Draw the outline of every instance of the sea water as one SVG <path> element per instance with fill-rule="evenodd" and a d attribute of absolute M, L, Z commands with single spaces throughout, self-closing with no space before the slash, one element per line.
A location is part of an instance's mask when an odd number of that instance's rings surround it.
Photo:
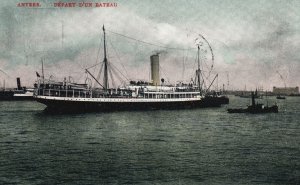
<path fill-rule="evenodd" d="M 300 97 L 289 97 L 285 100 L 276 100 L 274 96 L 259 101 L 272 105 L 275 101 L 279 106 L 279 113 L 259 114 L 228 114 L 226 108 L 244 107 L 251 102 L 247 99 L 231 96 L 229 105 L 218 108 L 210 108 L 186 110 L 125 111 L 119 112 L 72 114 L 51 114 L 44 112 L 45 106 L 33 101 L 0 101 L 0 184 L 300 184 Z"/>

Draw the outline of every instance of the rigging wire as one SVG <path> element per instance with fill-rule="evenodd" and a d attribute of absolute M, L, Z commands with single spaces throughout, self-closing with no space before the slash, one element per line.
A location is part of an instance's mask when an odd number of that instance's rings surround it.
<path fill-rule="evenodd" d="M 97 61 L 98 61 L 100 55 L 100 49 L 101 49 L 102 41 L 103 41 L 103 39 L 102 36 L 100 36 L 101 39 L 100 39 L 99 47 L 97 52 L 97 55 L 96 56 L 95 64 L 97 64 Z M 95 69 L 94 69 L 94 72 L 95 72 Z M 101 35 L 101 34 L 100 34 Z"/>
<path fill-rule="evenodd" d="M 118 54 L 110 39 L 106 39 L 110 41 L 109 42 L 116 54 L 118 59 L 119 59 L 120 62 L 122 67 L 123 67 L 123 68 L 125 72 L 128 77 L 129 76 L 127 72 L 127 71 L 122 63 L 121 59 Z M 126 78 L 126 76 L 125 76 L 118 70 L 122 75 L 127 79 L 125 80 L 129 80 Z"/>
<path fill-rule="evenodd" d="M 134 37 L 130 37 L 119 33 L 114 32 L 110 30 L 107 30 L 110 32 L 116 35 L 124 37 L 128 39 L 135 40 L 135 41 L 150 45 L 163 48 L 167 49 L 180 50 L 195 50 L 195 48 L 187 48 L 189 49 L 184 48 L 180 48 L 168 47 L 161 45 L 156 44 L 148 42 L 133 38 Z"/>
<path fill-rule="evenodd" d="M 100 80 L 100 78 L 104 64 L 102 61 L 102 64 L 100 68 L 99 72 L 96 78 L 99 82 Z M 96 87 L 97 82 L 96 84 L 95 82 L 94 87 Z"/>
<path fill-rule="evenodd" d="M 168 83 L 170 83 L 170 81 L 165 72 L 164 71 L 164 70 L 161 66 L 160 64 L 159 67 L 164 75 L 167 76 L 164 78 L 166 78 Z"/>
<path fill-rule="evenodd" d="M 100 62 L 87 68 L 84 69 L 89 69 L 90 69 L 98 65 L 103 63 L 104 62 Z M 83 69 L 85 68 L 81 68 Z"/>
<path fill-rule="evenodd" d="M 114 67 L 126 80 L 129 81 L 129 79 L 117 68 L 114 64 L 110 63 L 111 67 Z"/>
<path fill-rule="evenodd" d="M 202 87 L 203 86 L 206 90 L 207 86 L 204 79 L 203 74 L 204 73 L 200 73 L 202 77 L 201 89 Z"/>
<path fill-rule="evenodd" d="M 1 69 L 0 70 L 0 71 L 8 77 L 11 78 L 8 74 Z"/>
<path fill-rule="evenodd" d="M 197 62 L 197 52 L 196 55 L 194 63 L 192 68 L 194 71 L 195 67 L 195 66 Z M 196 73 L 192 74 L 191 73 L 191 78 L 194 78 L 195 76 L 195 83 L 196 81 L 196 75 L 197 77 Z"/>
<path fill-rule="evenodd" d="M 109 64 L 113 66 L 110 67 L 111 69 L 114 73 L 120 82 L 124 84 L 125 82 L 126 84 L 126 80 L 125 80 L 118 74 L 120 73 L 121 75 L 120 71 L 119 73 L 115 70 L 118 70 L 118 68 L 117 68 L 111 64 Z M 128 82 L 129 82 L 128 78 L 127 81 Z"/>
<path fill-rule="evenodd" d="M 109 65 L 108 65 L 108 72 L 111 78 L 111 82 L 112 82 L 112 87 L 117 87 L 115 86 L 115 82 L 113 77 L 112 71 L 111 71 L 111 67 L 109 67 Z M 109 64 L 109 63 L 108 63 Z"/>

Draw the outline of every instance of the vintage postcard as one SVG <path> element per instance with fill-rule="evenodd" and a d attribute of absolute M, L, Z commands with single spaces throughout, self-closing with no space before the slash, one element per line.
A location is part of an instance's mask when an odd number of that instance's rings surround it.
<path fill-rule="evenodd" d="M 299 143 L 300 77 L 300 1 L 260 0 L 107 0 L 6 0 L 0 2 L 0 162 L 0 184 L 300 184 L 300 147 Z"/>

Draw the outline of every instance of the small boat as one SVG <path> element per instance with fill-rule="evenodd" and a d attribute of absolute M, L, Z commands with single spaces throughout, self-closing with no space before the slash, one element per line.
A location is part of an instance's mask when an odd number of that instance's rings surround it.
<path fill-rule="evenodd" d="M 241 98 L 251 98 L 253 96 L 252 93 L 247 92 L 243 92 L 240 94 L 236 96 L 239 96 Z M 254 98 L 258 99 L 262 99 L 262 96 L 258 95 L 258 93 L 257 88 L 254 94 Z"/>
<path fill-rule="evenodd" d="M 33 100 L 33 95 L 34 89 L 30 89 L 21 86 L 21 81 L 19 77 L 17 79 L 17 88 L 8 89 L 4 89 L 0 90 L 0 100 L 8 101 L 11 100 L 15 101 L 16 100 Z"/>
<path fill-rule="evenodd" d="M 284 96 L 279 95 L 275 98 L 278 99 L 286 99 L 286 97 Z"/>
<path fill-rule="evenodd" d="M 255 96 L 253 92 L 251 93 L 252 97 L 252 104 L 246 108 L 245 109 L 241 108 L 235 109 L 227 109 L 228 113 L 250 113 L 254 114 L 267 113 L 278 113 L 278 106 L 276 104 L 270 107 L 268 106 L 264 106 L 264 104 L 260 104 L 255 102 Z"/>
<path fill-rule="evenodd" d="M 0 90 L 0 100 L 11 100 L 12 99 L 14 95 L 14 91 L 12 90 L 11 90 L 4 89 Z"/>

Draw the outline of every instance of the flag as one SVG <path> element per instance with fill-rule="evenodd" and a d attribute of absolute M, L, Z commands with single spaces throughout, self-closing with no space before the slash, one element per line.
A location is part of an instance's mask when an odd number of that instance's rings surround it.
<path fill-rule="evenodd" d="M 36 73 L 37 77 L 40 77 L 39 73 L 37 71 Z"/>

